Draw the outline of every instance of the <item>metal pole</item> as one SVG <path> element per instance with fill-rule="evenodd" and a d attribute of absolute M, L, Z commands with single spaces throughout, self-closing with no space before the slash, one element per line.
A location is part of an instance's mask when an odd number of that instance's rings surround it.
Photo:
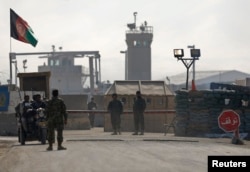
<path fill-rule="evenodd" d="M 194 61 L 193 64 L 193 81 L 195 81 L 195 59 L 192 61 Z M 190 46 L 192 45 L 188 46 L 187 47 L 187 48 L 194 49 L 195 49 L 195 45 Z"/>
<path fill-rule="evenodd" d="M 12 56 L 10 52 L 9 54 L 9 58 L 10 72 L 10 80 L 9 84 L 12 85 Z"/>
<path fill-rule="evenodd" d="M 96 80 L 96 84 L 99 84 L 99 79 L 97 65 L 97 58 L 95 56 L 95 74 Z"/>
<path fill-rule="evenodd" d="M 91 95 L 94 95 L 94 78 L 93 71 L 94 73 L 93 68 L 93 56 L 89 56 L 89 67 L 90 79 L 90 83 Z"/>
<path fill-rule="evenodd" d="M 186 82 L 186 90 L 188 90 L 188 86 L 189 74 L 189 67 L 187 67 Z"/>
<path fill-rule="evenodd" d="M 195 81 L 195 61 L 194 59 L 193 66 L 193 81 Z"/>
<path fill-rule="evenodd" d="M 193 61 L 193 80 L 195 83 L 195 58 Z M 193 49 L 195 49 L 195 45 L 193 45 Z"/>
<path fill-rule="evenodd" d="M 125 54 L 125 80 L 128 80 L 128 52 L 126 49 Z"/>
<path fill-rule="evenodd" d="M 181 59 L 181 60 L 186 68 L 187 69 L 186 80 L 186 90 L 188 90 L 188 86 L 189 74 L 189 69 L 192 65 L 195 60 L 193 59 Z M 187 60 L 190 60 L 190 62 L 189 64 Z"/>
<path fill-rule="evenodd" d="M 125 55 L 125 80 L 128 80 L 128 51 L 126 50 L 124 51 L 120 51 L 120 53 L 124 53 Z"/>
<path fill-rule="evenodd" d="M 101 69 L 100 56 L 98 60 L 99 62 L 99 80 L 101 83 Z"/>
<path fill-rule="evenodd" d="M 17 59 L 15 62 L 15 83 L 17 87 Z"/>

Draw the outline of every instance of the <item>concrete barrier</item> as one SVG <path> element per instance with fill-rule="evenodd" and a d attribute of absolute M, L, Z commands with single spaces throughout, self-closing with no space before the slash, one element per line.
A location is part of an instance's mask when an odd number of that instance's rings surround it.
<path fill-rule="evenodd" d="M 17 134 L 17 119 L 16 121 L 15 113 L 1 113 L 0 116 L 0 135 L 3 136 L 16 136 Z"/>
<path fill-rule="evenodd" d="M 164 124 L 170 124 L 172 121 L 175 115 L 175 110 L 163 110 L 155 111 L 157 110 L 152 110 L 150 111 L 146 111 L 145 114 L 145 132 L 147 132 L 164 133 L 165 131 Z M 68 110 L 68 123 L 65 127 L 66 130 L 86 130 L 90 129 L 90 123 L 88 117 L 89 110 Z M 11 135 L 16 136 L 17 134 L 17 125 L 16 118 L 14 113 L 8 114 L 4 113 L 0 114 L 0 135 L 2 136 L 7 135 Z M 132 111 L 124 111 L 124 112 L 121 117 L 121 127 L 122 131 L 127 132 L 133 132 L 134 130 L 134 122 L 133 115 Z M 104 131 L 107 132 L 111 132 L 112 128 L 110 119 L 110 115 L 107 111 L 101 110 L 96 110 L 96 119 L 101 118 L 103 118 L 103 120 L 98 122 L 103 122 L 103 124 L 99 124 L 104 127 Z M 168 132 L 173 133 L 174 131 L 172 127 Z"/>
<path fill-rule="evenodd" d="M 165 128 L 164 124 L 171 124 L 175 116 L 175 110 L 149 110 L 145 112 L 144 116 L 145 132 L 160 133 L 165 133 Z M 125 111 L 121 116 L 121 130 L 125 132 L 133 132 L 134 130 L 134 120 L 132 111 Z M 106 132 L 110 132 L 112 131 L 112 127 L 111 122 L 110 115 L 109 113 L 105 113 L 104 116 L 104 131 Z M 175 129 L 171 128 L 167 131 L 170 133 L 173 133 Z"/>

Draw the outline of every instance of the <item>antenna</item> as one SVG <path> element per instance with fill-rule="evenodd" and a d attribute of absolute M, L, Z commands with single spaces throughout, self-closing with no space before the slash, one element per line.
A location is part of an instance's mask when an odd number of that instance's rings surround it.
<path fill-rule="evenodd" d="M 134 22 L 136 28 L 136 18 L 137 12 L 135 12 L 133 13 L 134 17 Z"/>
<path fill-rule="evenodd" d="M 134 17 L 134 23 L 131 23 L 127 24 L 127 27 L 131 30 L 135 29 L 136 27 L 136 18 L 137 12 L 135 12 L 133 13 Z"/>

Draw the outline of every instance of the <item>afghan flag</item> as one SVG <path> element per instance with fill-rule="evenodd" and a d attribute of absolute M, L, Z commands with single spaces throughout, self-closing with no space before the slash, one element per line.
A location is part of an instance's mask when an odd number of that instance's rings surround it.
<path fill-rule="evenodd" d="M 31 44 L 34 48 L 36 46 L 38 41 L 37 40 L 34 36 L 34 34 L 31 28 L 25 20 L 24 20 L 19 16 L 11 9 L 10 10 L 10 29 L 11 37 L 17 40 L 27 43 Z"/>

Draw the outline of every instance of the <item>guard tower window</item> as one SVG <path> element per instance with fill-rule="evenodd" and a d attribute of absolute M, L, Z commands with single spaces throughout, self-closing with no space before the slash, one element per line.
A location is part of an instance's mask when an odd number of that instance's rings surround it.
<path fill-rule="evenodd" d="M 55 64 L 53 65 L 58 66 L 60 65 L 60 64 L 58 59 L 55 59 Z"/>
<path fill-rule="evenodd" d="M 49 64 L 51 65 L 49 66 L 59 66 L 60 65 L 59 60 L 60 59 L 51 59 Z"/>
<path fill-rule="evenodd" d="M 140 43 L 142 42 L 134 40 L 134 46 L 138 47 L 142 44 Z"/>
<path fill-rule="evenodd" d="M 51 59 L 49 64 L 50 66 L 54 66 L 54 60 Z"/>

